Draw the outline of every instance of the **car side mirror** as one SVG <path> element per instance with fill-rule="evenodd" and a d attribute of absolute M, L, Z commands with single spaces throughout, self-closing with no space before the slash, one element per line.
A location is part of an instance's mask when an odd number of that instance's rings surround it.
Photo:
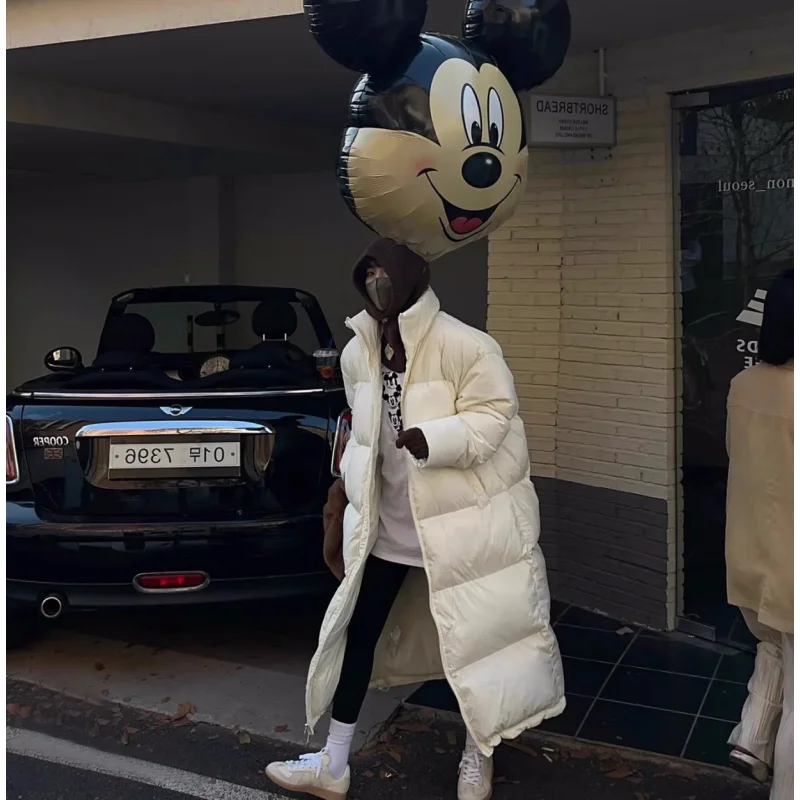
<path fill-rule="evenodd" d="M 65 371 L 72 371 L 78 369 L 83 366 L 81 352 L 75 348 L 69 347 L 60 347 L 50 351 L 44 358 L 44 363 L 47 369 L 54 372 Z"/>

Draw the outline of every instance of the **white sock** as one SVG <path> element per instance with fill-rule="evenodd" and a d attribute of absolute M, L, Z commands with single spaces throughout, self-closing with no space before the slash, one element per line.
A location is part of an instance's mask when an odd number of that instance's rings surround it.
<path fill-rule="evenodd" d="M 333 778 L 337 780 L 344 776 L 348 763 L 350 750 L 356 729 L 356 723 L 347 724 L 331 719 L 325 750 L 330 755 L 330 771 Z"/>
<path fill-rule="evenodd" d="M 469 731 L 467 729 L 466 733 L 465 750 L 478 750 L 477 745 Z"/>

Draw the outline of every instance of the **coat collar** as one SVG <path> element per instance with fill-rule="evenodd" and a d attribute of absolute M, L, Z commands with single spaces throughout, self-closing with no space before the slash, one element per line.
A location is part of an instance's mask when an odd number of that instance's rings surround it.
<path fill-rule="evenodd" d="M 432 289 L 428 288 L 422 296 L 411 308 L 400 314 L 398 318 L 401 336 L 406 349 L 409 361 L 413 358 L 417 349 L 429 331 L 440 310 L 440 302 Z M 379 325 L 365 310 L 354 317 L 346 319 L 346 324 L 367 347 L 368 351 L 377 353 L 380 346 Z"/>

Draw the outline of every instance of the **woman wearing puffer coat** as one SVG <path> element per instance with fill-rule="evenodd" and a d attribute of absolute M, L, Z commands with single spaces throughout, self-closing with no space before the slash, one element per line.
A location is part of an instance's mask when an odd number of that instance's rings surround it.
<path fill-rule="evenodd" d="M 529 456 L 512 376 L 495 340 L 440 311 L 438 298 L 429 287 L 429 265 L 406 248 L 382 238 L 370 247 L 354 268 L 354 283 L 365 300 L 366 310 L 347 323 L 356 335 L 343 351 L 342 368 L 347 398 L 353 414 L 351 434 L 341 464 L 348 504 L 343 516 L 343 579 L 326 613 L 307 680 L 306 713 L 310 732 L 332 704 L 332 717 L 325 749 L 295 761 L 270 763 L 266 773 L 278 786 L 328 800 L 345 800 L 350 785 L 349 752 L 367 686 L 388 687 L 446 677 L 457 699 L 467 731 L 458 784 L 458 800 L 487 800 L 492 794 L 492 748 L 562 712 L 565 706 L 562 664 L 549 617 L 550 600 L 544 561 L 539 545 L 538 501 L 529 474 Z"/>

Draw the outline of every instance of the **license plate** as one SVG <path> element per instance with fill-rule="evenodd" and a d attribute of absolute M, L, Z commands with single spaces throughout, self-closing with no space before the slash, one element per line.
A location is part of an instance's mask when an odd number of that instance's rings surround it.
<path fill-rule="evenodd" d="M 241 461 L 240 454 L 240 441 L 205 441 L 203 442 L 161 442 L 150 444 L 111 444 L 109 454 L 109 477 L 119 477 L 126 474 L 152 474 L 167 475 L 171 473 L 194 474 L 199 470 L 205 475 L 218 474 L 229 475 L 235 470 L 238 475 Z"/>

